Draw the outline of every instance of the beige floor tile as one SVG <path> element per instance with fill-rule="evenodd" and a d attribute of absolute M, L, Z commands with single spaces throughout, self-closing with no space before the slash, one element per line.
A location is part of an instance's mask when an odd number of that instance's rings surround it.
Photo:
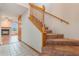
<path fill-rule="evenodd" d="M 10 40 L 8 44 L 5 44 L 0 46 L 0 56 L 34 56 L 34 55 L 38 55 L 38 53 L 35 52 L 35 51 L 30 48 L 27 45 L 22 42 L 20 42 L 18 41 L 18 37 L 17 36 L 12 36 L 12 37 L 10 37 L 9 41 Z M 5 36 L 4 36 L 5 37 Z M 6 39 L 6 38 L 5 39 Z"/>

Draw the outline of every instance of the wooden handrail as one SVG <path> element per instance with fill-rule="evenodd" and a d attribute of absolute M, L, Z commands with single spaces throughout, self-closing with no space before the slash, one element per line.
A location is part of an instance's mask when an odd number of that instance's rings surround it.
<path fill-rule="evenodd" d="M 50 13 L 46 11 L 45 12 L 45 13 L 56 18 L 62 22 L 67 23 L 65 24 L 70 24 L 68 21 L 64 20 L 57 16 Z M 30 3 L 28 4 L 36 9 L 41 10 L 43 11 L 44 9 L 43 8 L 32 3 Z M 23 6 L 23 5 L 22 4 L 22 6 Z"/>
<path fill-rule="evenodd" d="M 30 5 L 30 15 L 29 20 L 39 29 L 42 34 L 42 46 L 43 48 L 46 44 L 46 31 L 44 25 L 43 21 L 44 23 L 44 14 L 45 10 L 44 6 L 38 6 L 32 3 L 28 4 Z M 40 19 L 36 17 L 31 13 L 33 9 L 35 9 L 42 12 L 42 14 L 41 14 L 43 18 L 40 22 L 38 19 Z"/>
<path fill-rule="evenodd" d="M 36 5 L 32 3 L 29 3 L 29 5 L 35 8 L 35 9 L 43 11 L 46 13 L 47 14 L 56 18 L 62 22 L 67 23 L 65 24 L 69 24 L 69 22 L 64 20 L 59 17 L 48 12 L 49 11 L 45 11 L 43 10 L 45 10 L 45 6 L 44 8 Z"/>
<path fill-rule="evenodd" d="M 29 19 L 37 28 L 38 29 L 39 29 L 42 34 L 42 46 L 43 48 L 46 44 L 46 32 L 44 28 L 43 27 L 42 23 L 36 18 L 32 15 L 30 15 Z"/>
<path fill-rule="evenodd" d="M 43 26 L 41 22 L 36 18 L 32 15 L 30 15 L 29 20 L 38 28 L 40 32 L 43 32 L 42 27 Z"/>
<path fill-rule="evenodd" d="M 32 3 L 29 3 L 30 7 L 30 15 L 29 19 L 31 19 L 32 23 L 34 20 L 34 23 L 41 32 L 45 32 L 44 25 L 43 21 L 44 23 L 44 13 L 45 9 L 44 6 L 38 6 Z M 39 11 L 42 11 L 42 14 L 41 14 L 43 18 L 41 21 L 41 23 L 38 18 L 37 18 L 32 14 L 31 13 L 32 9 L 35 9 Z M 37 25 L 38 24 L 40 25 Z M 40 30 L 40 28 L 41 28 L 41 29 Z"/>
<path fill-rule="evenodd" d="M 69 22 L 62 19 L 46 11 L 45 12 L 45 13 L 56 18 L 62 22 L 67 23 L 65 24 L 69 24 Z"/>

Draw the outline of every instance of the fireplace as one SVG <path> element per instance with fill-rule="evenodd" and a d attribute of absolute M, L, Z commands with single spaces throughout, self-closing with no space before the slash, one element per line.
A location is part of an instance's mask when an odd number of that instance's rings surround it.
<path fill-rule="evenodd" d="M 8 29 L 10 28 L 1 28 L 1 35 L 9 35 L 10 30 Z"/>

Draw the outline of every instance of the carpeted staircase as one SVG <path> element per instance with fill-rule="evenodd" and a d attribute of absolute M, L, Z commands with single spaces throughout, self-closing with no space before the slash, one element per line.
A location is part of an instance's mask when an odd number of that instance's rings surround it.
<path fill-rule="evenodd" d="M 74 40 L 74 39 L 65 39 L 63 34 L 56 34 L 54 33 L 52 31 L 48 29 L 48 27 L 45 28 L 46 29 L 46 46 L 45 47 L 43 47 L 43 52 L 40 55 L 45 56 L 45 55 L 50 55 L 51 56 L 51 55 L 58 55 L 59 56 L 59 55 L 72 55 L 72 53 L 69 53 L 70 52 L 64 53 L 62 50 L 64 50 L 64 48 L 59 50 L 59 49 L 57 50 L 55 49 L 55 46 L 62 46 L 63 47 L 63 46 L 79 46 L 79 40 Z M 68 51 L 68 49 L 66 49 Z M 57 47 L 56 48 L 57 48 Z M 60 47 L 59 47 L 60 48 Z M 60 51 L 61 50 L 61 51 Z"/>
<path fill-rule="evenodd" d="M 47 28 L 49 27 L 46 27 L 46 44 L 49 45 L 79 45 L 79 40 L 69 39 L 65 39 L 63 34 L 56 34 L 52 32 L 52 31 Z"/>

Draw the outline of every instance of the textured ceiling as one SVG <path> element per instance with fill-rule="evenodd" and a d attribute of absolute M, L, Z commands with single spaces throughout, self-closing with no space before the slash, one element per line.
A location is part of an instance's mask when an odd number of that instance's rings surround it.
<path fill-rule="evenodd" d="M 2 15 L 7 16 L 16 17 L 24 13 L 24 11 L 27 11 L 27 8 L 25 8 L 17 4 L 13 3 L 0 3 L 0 16 L 4 16 Z"/>

